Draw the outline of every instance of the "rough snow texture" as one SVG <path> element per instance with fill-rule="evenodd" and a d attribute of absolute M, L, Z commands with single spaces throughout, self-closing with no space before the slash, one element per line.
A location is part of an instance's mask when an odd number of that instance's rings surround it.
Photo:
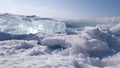
<path fill-rule="evenodd" d="M 102 25 L 98 25 L 94 27 L 85 27 L 81 29 L 74 29 L 72 28 L 67 31 L 66 32 L 66 33 L 59 34 L 55 34 L 49 35 L 41 33 L 33 34 L 25 35 L 27 34 L 21 35 L 16 35 L 4 33 L 0 32 L 0 68 L 120 68 L 120 28 L 120 24 L 104 24 Z"/>

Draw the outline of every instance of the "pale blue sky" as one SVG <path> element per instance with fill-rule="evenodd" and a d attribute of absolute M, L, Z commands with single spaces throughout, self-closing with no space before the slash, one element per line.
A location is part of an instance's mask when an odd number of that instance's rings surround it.
<path fill-rule="evenodd" d="M 120 0 L 1 0 L 0 5 L 0 13 L 11 13 L 18 14 L 33 15 L 37 15 L 41 17 L 49 17 L 62 18 L 73 19 L 90 18 L 96 18 L 107 17 L 111 17 L 120 16 Z"/>

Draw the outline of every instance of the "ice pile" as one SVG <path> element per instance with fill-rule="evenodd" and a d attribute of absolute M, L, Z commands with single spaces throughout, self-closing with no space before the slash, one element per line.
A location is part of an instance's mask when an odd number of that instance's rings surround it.
<path fill-rule="evenodd" d="M 82 27 L 82 29 L 77 27 L 77 28 L 78 29 L 74 28 L 69 29 L 65 27 L 63 29 L 64 22 L 63 25 L 57 23 L 56 25 L 53 21 L 53 19 L 52 22 L 51 21 L 43 19 L 39 21 L 39 19 L 40 18 L 32 16 L 34 17 L 25 18 L 23 15 L 24 20 L 19 20 L 23 22 L 22 23 L 25 21 L 26 24 L 25 25 L 32 22 L 35 29 L 31 28 L 31 32 L 32 30 L 36 32 L 37 32 L 38 29 L 40 32 L 39 32 L 35 34 L 23 34 L 17 35 L 0 32 L 0 68 L 120 68 L 120 23 L 103 24 L 99 24 L 93 27 L 94 26 L 90 26 Z M 62 33 L 52 34 L 55 32 L 49 31 L 52 30 L 59 32 L 63 31 L 66 33 Z M 52 33 L 50 34 L 44 34 L 44 31 L 48 33 Z M 41 31 L 39 29 L 43 29 L 44 26 L 46 29 L 42 30 Z M 3 20 L 3 18 L 2 17 L 0 21 L 3 22 Z M 42 23 L 43 27 L 39 26 L 37 25 L 41 25 Z M 19 17 L 15 17 L 21 19 L 21 17 L 17 16 Z M 45 25 L 49 23 L 51 23 L 52 24 L 47 25 Z M 53 27 L 51 29 L 51 25 L 55 27 Z M 64 31 L 64 29 L 67 29 L 67 31 Z M 5 23 L 9 24 L 8 22 L 4 22 Z M 35 28 L 38 26 L 40 28 Z M 7 20 L 7 16 L 6 18 L 5 20 Z M 46 27 L 49 27 L 49 29 L 47 28 Z M 31 25 L 32 24 L 28 25 L 31 26 Z M 3 23 L 1 24 L 4 25 Z"/>
<path fill-rule="evenodd" d="M 47 34 L 61 33 L 65 32 L 66 28 L 66 27 L 64 23 L 65 22 L 62 22 L 55 20 L 45 18 L 41 18 L 34 16 L 21 16 L 17 15 L 5 14 L 1 14 L 0 17 L 0 32 L 2 32 L 14 34 L 30 34 L 30 33 L 34 34 L 39 32 Z"/>
<path fill-rule="evenodd" d="M 7 68 L 9 65 L 9 68 L 32 68 L 42 68 L 40 67 L 46 68 L 50 67 L 53 68 L 57 67 L 58 68 L 81 68 L 119 68 L 120 66 L 119 55 L 120 57 L 120 41 L 119 28 L 119 24 L 111 24 L 107 25 L 98 25 L 94 27 L 86 27 L 82 30 L 74 30 L 75 33 L 71 34 L 60 34 L 48 35 L 37 33 L 39 34 L 27 35 L 10 35 L 6 34 L 6 36 L 10 37 L 11 38 L 3 41 L 0 41 L 0 67 L 3 68 Z M 11 39 L 17 39 L 15 40 L 9 40 Z"/>

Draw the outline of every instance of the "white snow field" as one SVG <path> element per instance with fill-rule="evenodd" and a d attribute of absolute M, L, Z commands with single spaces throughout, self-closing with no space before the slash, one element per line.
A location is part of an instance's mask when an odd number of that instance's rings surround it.
<path fill-rule="evenodd" d="M 41 18 L 34 16 L 27 16 L 29 17 L 23 16 L 14 15 L 6 14 L 1 14 L 0 17 L 0 31 L 1 29 L 0 36 L 0 68 L 120 68 L 120 23 L 114 23 L 113 21 L 108 24 L 97 24 L 94 26 L 87 26 L 80 28 L 76 27 L 68 28 L 66 27 L 64 22 L 61 22 L 53 19 L 45 18 Z M 46 29 L 42 31 L 37 28 L 33 27 L 38 25 L 36 24 L 42 24 L 45 28 Z M 31 33 L 27 27 L 28 27 L 30 26 L 35 29 L 36 32 L 35 32 L 31 34 Z M 26 20 L 19 20 L 15 18 L 23 18 Z M 22 25 L 22 27 L 18 27 L 15 25 Z M 12 18 L 10 21 L 7 19 Z M 12 26 L 14 26 L 13 30 Z"/>

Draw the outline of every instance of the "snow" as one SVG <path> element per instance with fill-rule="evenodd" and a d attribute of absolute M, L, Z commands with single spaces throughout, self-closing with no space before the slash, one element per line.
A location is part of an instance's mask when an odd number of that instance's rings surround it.
<path fill-rule="evenodd" d="M 109 24 L 98 24 L 95 26 L 88 26 L 81 28 L 76 29 L 73 28 L 69 29 L 65 27 L 64 23 L 61 23 L 59 20 L 56 25 L 55 22 L 56 24 L 55 20 L 43 20 L 39 21 L 39 18 L 34 16 L 33 17 L 27 18 L 28 22 L 33 22 L 36 30 L 30 28 L 31 30 L 36 32 L 38 33 L 34 34 L 15 34 L 3 32 L 1 30 L 0 35 L 0 68 L 120 68 L 120 32 L 120 27 L 119 29 L 120 24 L 115 23 Z M 38 24 L 41 25 L 42 23 L 43 27 L 50 27 L 48 28 L 50 29 L 46 28 L 44 31 L 37 32 L 37 31 L 37 30 L 41 29 L 41 26 L 39 26 L 38 25 Z M 7 14 L 8 18 L 6 16 L 4 20 L 2 19 L 4 18 L 0 19 L 2 22 L 10 18 L 9 17 Z M 14 16 L 10 15 L 11 17 L 12 18 L 22 18 L 19 16 Z M 16 20 L 17 19 L 10 19 L 12 20 Z M 62 33 L 57 33 L 55 32 L 60 32 L 59 31 Z M 12 24 L 10 23 L 10 25 L 14 25 Z M 5 15 L 1 16 L 4 17 Z M 5 23 L 9 24 L 8 22 Z M 37 28 L 37 26 L 39 27 L 40 28 Z M 24 18 L 24 17 L 25 16 L 21 17 Z M 60 31 L 63 31 L 63 34 L 62 32 Z M 2 23 L 3 24 L 6 22 Z M 52 24 L 47 24 L 50 23 Z M 52 27 L 49 26 L 54 26 Z M 66 31 L 64 30 L 67 29 Z M 47 34 L 44 33 L 46 32 Z"/>

